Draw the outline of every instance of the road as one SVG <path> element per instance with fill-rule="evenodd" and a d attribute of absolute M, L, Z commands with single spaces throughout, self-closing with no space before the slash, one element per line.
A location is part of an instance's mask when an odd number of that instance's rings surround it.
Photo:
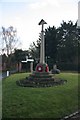
<path fill-rule="evenodd" d="M 6 72 L 2 72 L 2 74 L 0 71 L 0 80 L 3 80 L 1 79 L 7 77 L 7 70 Z M 17 70 L 14 70 L 9 72 L 10 75 L 17 72 L 15 71 Z"/>
<path fill-rule="evenodd" d="M 7 77 L 7 73 L 5 72 L 1 73 L 0 74 L 0 80 L 3 80 L 1 79 Z"/>

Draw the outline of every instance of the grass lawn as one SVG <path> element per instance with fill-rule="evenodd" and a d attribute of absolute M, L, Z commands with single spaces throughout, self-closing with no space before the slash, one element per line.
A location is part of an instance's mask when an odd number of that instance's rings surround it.
<path fill-rule="evenodd" d="M 78 74 L 76 73 L 61 73 L 58 75 L 55 76 L 59 78 L 66 79 L 67 81 L 67 83 L 63 85 L 53 87 L 41 88 L 22 87 L 16 85 L 16 80 L 18 80 L 24 78 L 30 74 L 26 73 L 19 73 L 21 74 L 16 74 L 12 75 L 9 77 L 3 80 L 2 87 L 3 92 L 2 97 L 3 97 L 2 114 L 3 118 L 63 118 L 63 117 L 72 113 L 78 110 Z M 79 75 L 80 77 L 80 74 Z"/>

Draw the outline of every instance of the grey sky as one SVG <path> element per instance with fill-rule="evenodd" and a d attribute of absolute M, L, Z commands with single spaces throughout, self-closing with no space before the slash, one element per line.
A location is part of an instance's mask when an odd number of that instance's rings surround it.
<path fill-rule="evenodd" d="M 78 17 L 78 1 L 80 0 L 1 0 L 0 5 L 0 15 L 2 19 L 0 21 L 1 25 L 0 27 L 3 26 L 7 28 L 8 27 L 11 25 L 14 27 L 16 27 L 18 32 L 18 36 L 20 37 L 22 44 L 22 48 L 24 49 L 28 49 L 30 44 L 34 41 L 36 41 L 38 38 L 41 28 L 38 24 L 38 22 L 43 18 L 48 24 L 44 27 L 47 28 L 50 24 L 50 26 L 54 26 L 53 25 L 57 27 L 61 25 L 60 24 L 62 21 L 63 20 L 67 22 L 70 20 L 71 20 L 75 23 L 77 21 Z"/>

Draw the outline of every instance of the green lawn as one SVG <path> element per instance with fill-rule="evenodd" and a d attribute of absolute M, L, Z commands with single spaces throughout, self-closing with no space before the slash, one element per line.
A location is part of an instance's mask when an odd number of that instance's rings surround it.
<path fill-rule="evenodd" d="M 55 76 L 59 78 L 66 79 L 67 81 L 67 83 L 63 85 L 53 87 L 41 88 L 22 87 L 16 85 L 16 80 L 18 80 L 24 78 L 30 74 L 24 73 L 19 73 L 21 74 L 16 74 L 12 75 L 9 77 L 3 80 L 3 85 L 2 83 L 3 90 L 2 88 L 3 92 L 2 96 L 3 98 L 3 103 L 2 107 L 3 111 L 2 112 L 3 118 L 61 118 L 74 112 L 78 110 L 78 74 L 76 73 L 62 73 L 58 75 Z"/>

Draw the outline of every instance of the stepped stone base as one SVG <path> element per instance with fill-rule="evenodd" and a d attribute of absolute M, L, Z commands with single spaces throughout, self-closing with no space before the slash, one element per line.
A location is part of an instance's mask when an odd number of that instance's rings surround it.
<path fill-rule="evenodd" d="M 51 74 L 48 73 L 50 72 L 33 72 L 28 78 L 28 80 L 35 80 L 33 81 L 37 80 L 39 81 L 46 80 L 53 80 L 54 82 L 54 79 Z"/>
<path fill-rule="evenodd" d="M 49 87 L 62 84 L 68 81 L 60 79 L 54 78 L 53 78 L 51 74 L 48 73 L 50 72 L 33 72 L 30 76 L 23 80 L 16 81 L 17 85 L 25 87 Z"/>

